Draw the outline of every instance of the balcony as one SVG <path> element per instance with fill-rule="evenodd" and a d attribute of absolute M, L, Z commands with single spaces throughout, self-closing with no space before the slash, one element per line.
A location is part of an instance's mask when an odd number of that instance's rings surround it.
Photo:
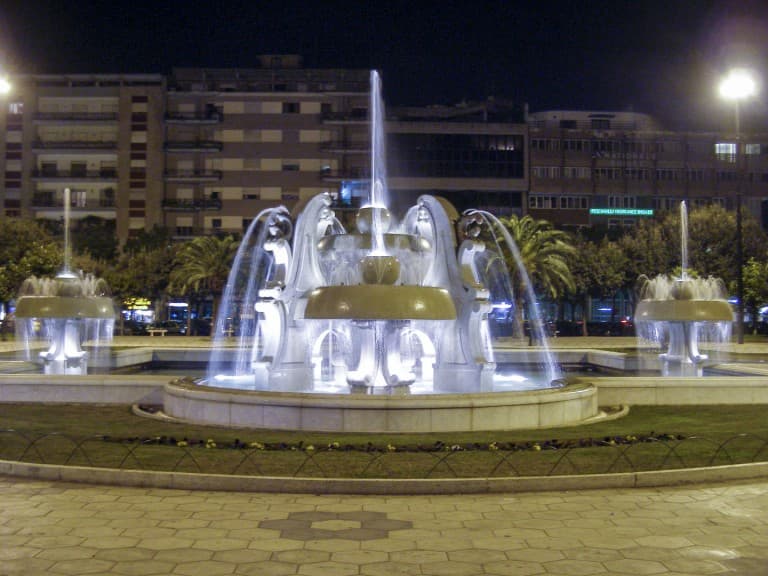
<path fill-rule="evenodd" d="M 349 110 L 351 111 L 339 112 L 333 112 L 323 113 L 321 118 L 323 123 L 328 124 L 341 124 L 348 125 L 352 124 L 357 125 L 365 125 L 369 123 L 367 110 Z"/>
<path fill-rule="evenodd" d="M 68 112 L 39 112 L 34 114 L 33 119 L 35 124 L 44 124 L 48 123 L 55 124 L 69 123 L 78 124 L 91 124 L 114 123 L 118 121 L 118 112 L 80 112 L 70 111 Z"/>
<path fill-rule="evenodd" d="M 214 198 L 207 198 L 202 200 L 180 199 L 164 199 L 162 202 L 163 209 L 170 212 L 185 212 L 208 211 L 218 211 L 222 209 L 222 203 L 220 199 Z"/>
<path fill-rule="evenodd" d="M 76 210 L 110 210 L 115 208 L 115 200 L 114 195 L 100 195 L 97 197 L 75 197 L 70 204 L 71 209 Z M 32 198 L 32 208 L 51 208 L 64 209 L 64 204 L 63 197 L 57 196 L 52 192 L 35 192 Z"/>
<path fill-rule="evenodd" d="M 339 141 L 332 142 L 327 142 L 320 145 L 321 150 L 325 152 L 343 154 L 366 154 L 370 153 L 370 146 L 366 143 L 355 143 Z"/>
<path fill-rule="evenodd" d="M 99 152 L 104 151 L 115 152 L 117 149 L 117 141 L 45 141 L 37 140 L 32 143 L 32 150 L 35 152 L 57 152 L 61 153 L 74 152 Z"/>
<path fill-rule="evenodd" d="M 57 181 L 82 181 L 105 180 L 116 181 L 118 177 L 117 171 L 113 169 L 91 170 L 63 170 L 41 169 L 34 169 L 31 174 L 32 180 Z"/>
<path fill-rule="evenodd" d="M 219 170 L 169 170 L 165 172 L 164 177 L 165 181 L 174 182 L 190 182 L 194 181 L 201 182 L 212 182 L 221 180 L 223 173 Z"/>
<path fill-rule="evenodd" d="M 200 152 L 204 153 L 219 152 L 223 149 L 223 143 L 219 141 L 213 141 L 206 140 L 202 141 L 171 141 L 165 142 L 164 147 L 165 151 L 171 153 L 177 153 Z"/>
<path fill-rule="evenodd" d="M 199 125 L 212 125 L 221 123 L 223 120 L 223 114 L 219 109 L 214 109 L 199 113 L 192 113 L 170 112 L 166 114 L 165 119 L 166 124 Z"/>
<path fill-rule="evenodd" d="M 340 182 L 346 180 L 357 180 L 370 178 L 370 170 L 366 167 L 357 167 L 343 170 L 321 170 L 320 175 L 323 181 L 330 182 Z"/>

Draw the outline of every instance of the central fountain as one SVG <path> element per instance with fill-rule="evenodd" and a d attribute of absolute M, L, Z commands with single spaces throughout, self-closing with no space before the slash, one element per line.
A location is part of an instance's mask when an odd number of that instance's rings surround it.
<path fill-rule="evenodd" d="M 197 383 L 173 382 L 166 387 L 165 412 L 181 419 L 228 425 L 373 431 L 411 431 L 529 427 L 581 421 L 597 414 L 595 391 L 590 385 L 565 386 L 547 348 L 544 334 L 535 335 L 541 346 L 527 354 L 526 366 L 502 367 L 496 363 L 488 321 L 495 302 L 514 302 L 504 255 L 520 258 L 515 245 L 499 221 L 486 212 L 471 210 L 452 220 L 455 209 L 444 200 L 424 194 L 397 223 L 388 209 L 383 140 L 383 116 L 378 76 L 374 71 L 371 81 L 371 175 L 369 204 L 357 212 L 353 230 L 348 231 L 334 213 L 330 194 L 321 194 L 310 200 L 294 224 L 283 206 L 261 212 L 245 234 L 231 271 L 216 326 L 216 335 L 225 333 L 225 323 L 240 318 L 236 347 L 217 342 L 212 353 L 207 381 Z M 529 324 L 539 331 L 542 324 L 534 316 Z M 540 373 L 536 379 L 530 374 L 532 367 Z M 529 287 L 528 302 L 536 302 Z"/>

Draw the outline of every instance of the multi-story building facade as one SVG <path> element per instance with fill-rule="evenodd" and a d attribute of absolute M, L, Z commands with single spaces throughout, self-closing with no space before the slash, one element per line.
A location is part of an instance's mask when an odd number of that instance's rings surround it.
<path fill-rule="evenodd" d="M 19 76 L 12 79 L 13 93 L 7 98 L 0 117 L 0 168 L 4 184 L 0 192 L 2 216 L 62 219 L 64 188 L 70 188 L 73 219 L 92 215 L 114 221 L 117 235 L 121 243 L 140 230 L 164 225 L 178 240 L 211 233 L 240 233 L 263 208 L 283 204 L 290 208 L 319 192 L 337 193 L 342 180 L 367 176 L 369 72 L 364 70 L 303 70 L 298 56 L 261 56 L 258 69 L 177 69 L 169 77 L 150 75 L 91 75 Z"/>
<path fill-rule="evenodd" d="M 169 79 L 165 120 L 165 192 L 162 202 L 165 223 L 177 238 L 220 232 L 241 233 L 262 209 L 282 204 L 290 208 L 321 192 L 337 193 L 342 180 L 367 175 L 369 72 L 362 70 L 303 70 L 298 56 L 261 56 L 261 67 L 252 69 L 176 69 Z"/>
<path fill-rule="evenodd" d="M 370 160 L 368 70 L 305 69 L 298 56 L 260 56 L 254 69 L 176 69 L 169 75 L 66 75 L 17 76 L 0 112 L 0 213 L 4 217 L 62 218 L 64 188 L 72 190 L 72 213 L 75 218 L 91 215 L 112 220 L 121 243 L 137 232 L 164 225 L 179 240 L 202 234 L 241 233 L 262 209 L 282 204 L 292 208 L 323 191 L 337 196 L 337 211 L 352 210 L 367 198 Z M 527 112 L 525 108 L 490 99 L 479 104 L 390 109 L 387 122 L 387 160 L 393 209 L 399 212 L 425 193 L 447 197 L 459 210 L 476 206 L 502 215 L 528 213 L 563 226 L 628 226 L 659 211 L 675 208 L 683 198 L 693 205 L 715 202 L 732 209 L 741 197 L 742 207 L 768 223 L 768 136 L 744 133 L 737 151 L 735 134 L 668 132 L 646 114 L 568 111 Z"/>
<path fill-rule="evenodd" d="M 0 191 L 0 206 L 5 217 L 27 217 L 58 220 L 62 217 L 64 189 L 70 188 L 73 217 L 80 218 L 91 215 L 115 221 L 118 235 L 126 239 L 130 230 L 162 224 L 161 214 L 147 209 L 162 198 L 162 113 L 165 95 L 164 78 L 156 75 L 48 75 L 44 76 L 21 76 L 13 79 L 13 90 L 0 117 L 0 159 L 4 183 Z"/>
<path fill-rule="evenodd" d="M 635 113 L 566 111 L 557 110 L 529 114 L 531 173 L 528 209 L 531 214 L 563 226 L 631 226 L 640 218 L 652 216 L 660 211 L 676 209 L 683 199 L 692 207 L 714 203 L 733 210 L 740 197 L 744 208 L 768 226 L 768 134 L 743 134 L 738 141 L 734 133 L 682 132 L 666 132 L 648 115 Z"/>
<path fill-rule="evenodd" d="M 389 184 L 394 196 L 407 205 L 413 204 L 419 194 L 431 194 L 445 197 L 460 211 L 470 207 L 488 210 L 500 215 L 521 214 L 529 184 L 527 159 L 528 129 L 524 121 L 524 108 L 507 103 L 489 100 L 481 103 L 450 107 L 404 108 L 392 110 L 388 116 L 387 129 L 387 157 Z"/>

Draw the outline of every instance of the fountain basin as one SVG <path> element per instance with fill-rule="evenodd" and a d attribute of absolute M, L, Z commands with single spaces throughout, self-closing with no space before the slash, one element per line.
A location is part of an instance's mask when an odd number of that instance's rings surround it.
<path fill-rule="evenodd" d="M 372 320 L 452 320 L 456 318 L 456 310 L 450 293 L 445 289 L 434 287 L 407 285 L 392 286 L 371 284 L 349 286 L 339 285 L 318 287 L 309 294 L 304 317 L 308 319 L 349 319 Z"/>
<path fill-rule="evenodd" d="M 560 388 L 510 393 L 494 393 L 400 396 L 339 395 L 333 394 L 224 390 L 181 380 L 166 384 L 164 392 L 164 413 L 185 422 L 241 428 L 257 428 L 338 432 L 412 433 L 503 430 L 542 428 L 582 423 L 598 415 L 597 389 L 590 383 L 573 383 Z"/>
<path fill-rule="evenodd" d="M 696 322 L 713 322 L 732 321 L 734 317 L 732 308 L 726 300 L 642 300 L 637 304 L 635 317 L 637 322 L 644 321 Z"/>

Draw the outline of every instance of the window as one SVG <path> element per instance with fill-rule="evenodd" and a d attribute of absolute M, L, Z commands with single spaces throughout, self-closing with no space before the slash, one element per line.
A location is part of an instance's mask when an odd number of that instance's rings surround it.
<path fill-rule="evenodd" d="M 614 195 L 608 196 L 609 208 L 636 208 L 636 199 L 634 196 Z"/>
<path fill-rule="evenodd" d="M 300 169 L 300 164 L 292 161 L 290 162 L 283 162 L 282 167 L 282 171 L 299 171 Z"/>
<path fill-rule="evenodd" d="M 715 153 L 718 160 L 730 163 L 735 163 L 736 161 L 737 146 L 736 143 L 715 143 Z"/>
<path fill-rule="evenodd" d="M 576 120 L 568 120 L 562 119 L 559 124 L 561 129 L 575 129 L 577 128 L 577 124 Z"/>
<path fill-rule="evenodd" d="M 760 155 L 763 150 L 761 144 L 757 144 L 753 143 L 751 144 L 747 143 L 749 144 L 745 144 L 745 155 Z M 768 151 L 768 147 L 766 147 L 767 152 Z"/>
<path fill-rule="evenodd" d="M 591 121 L 591 128 L 594 130 L 609 130 L 611 126 L 610 119 L 604 118 L 592 118 Z"/>
<path fill-rule="evenodd" d="M 300 111 L 299 102 L 282 102 L 282 113 L 287 114 L 298 114 Z"/>
<path fill-rule="evenodd" d="M 11 114 L 22 114 L 23 112 L 23 102 L 10 102 L 8 105 L 8 113 Z"/>
<path fill-rule="evenodd" d="M 538 195 L 534 195 L 529 197 L 529 208 L 542 209 L 552 209 L 557 208 L 558 204 L 558 196 Z"/>
<path fill-rule="evenodd" d="M 567 179 L 589 179 L 591 176 L 591 169 L 588 167 L 564 167 L 563 169 L 564 177 Z"/>
<path fill-rule="evenodd" d="M 213 218 L 211 221 L 211 225 L 213 229 L 220 229 L 222 226 L 222 219 L 220 218 Z"/>

